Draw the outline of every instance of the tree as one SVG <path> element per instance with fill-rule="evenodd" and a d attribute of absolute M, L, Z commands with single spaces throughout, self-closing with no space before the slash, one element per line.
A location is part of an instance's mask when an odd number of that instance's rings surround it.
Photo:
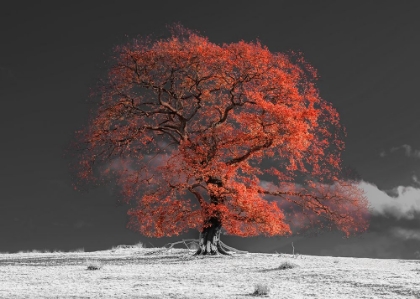
<path fill-rule="evenodd" d="M 355 183 L 340 176 L 344 129 L 340 124 L 338 112 L 330 104 L 321 98 L 315 84 L 317 76 L 315 69 L 305 61 L 300 53 L 272 53 L 258 42 L 244 42 L 216 45 L 197 33 L 179 26 L 173 26 L 169 37 L 160 39 L 138 38 L 129 43 L 115 48 L 112 64 L 99 92 L 100 101 L 91 118 L 89 125 L 78 133 L 79 156 L 78 163 L 78 176 L 81 181 L 96 182 L 115 181 L 125 202 L 136 201 L 137 206 L 129 210 L 130 219 L 129 226 L 147 236 L 159 237 L 177 235 L 190 229 L 200 230 L 200 248 L 196 254 L 210 254 L 225 253 L 219 242 L 222 227 L 228 234 L 240 236 L 266 235 L 270 236 L 290 234 L 292 227 L 335 226 L 347 235 L 367 229 L 367 200 Z"/>

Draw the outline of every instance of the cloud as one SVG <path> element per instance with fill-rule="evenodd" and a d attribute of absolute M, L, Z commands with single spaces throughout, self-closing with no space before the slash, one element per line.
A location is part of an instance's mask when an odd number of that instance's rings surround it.
<path fill-rule="evenodd" d="M 420 159 L 420 150 L 414 149 L 409 145 L 408 144 L 404 144 L 398 147 L 392 147 L 390 150 L 391 154 L 392 153 L 401 149 L 403 149 L 405 153 L 406 156 L 409 157 L 413 158 Z M 382 152 L 380 153 L 381 157 L 385 156 L 385 153 Z M 384 154 L 382 155 L 381 155 L 382 153 Z"/>
<path fill-rule="evenodd" d="M 416 213 L 420 213 L 420 188 L 400 186 L 386 191 L 380 190 L 377 186 L 362 180 L 358 185 L 364 190 L 371 207 L 371 212 L 375 214 L 390 214 L 397 218 L 402 218 L 413 219 Z"/>
<path fill-rule="evenodd" d="M 420 229 L 410 229 L 398 227 L 395 228 L 390 231 L 396 236 L 405 239 L 409 239 L 420 240 Z"/>
<path fill-rule="evenodd" d="M 416 175 L 414 174 L 413 173 L 412 178 L 413 182 L 419 185 L 420 185 L 420 181 Z"/>

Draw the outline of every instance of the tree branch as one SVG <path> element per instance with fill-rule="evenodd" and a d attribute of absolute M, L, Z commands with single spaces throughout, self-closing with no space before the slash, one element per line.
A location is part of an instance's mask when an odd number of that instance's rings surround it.
<path fill-rule="evenodd" d="M 250 155 L 262 149 L 267 148 L 271 146 L 273 141 L 272 139 L 268 139 L 265 143 L 261 145 L 255 146 L 251 148 L 243 155 L 239 157 L 237 157 L 225 163 L 228 165 L 231 165 L 239 163 L 245 160 L 250 157 Z"/>
<path fill-rule="evenodd" d="M 335 194 L 331 197 L 326 196 L 322 197 L 309 193 L 296 192 L 284 191 L 286 192 L 278 191 L 274 192 L 261 189 L 257 193 L 274 196 L 278 196 L 283 198 L 290 202 L 291 202 L 304 209 L 309 207 L 303 203 L 297 201 L 290 198 L 290 196 L 294 196 L 302 198 L 309 198 L 316 201 L 317 205 L 308 209 L 313 210 L 317 209 L 324 211 L 325 215 L 321 214 L 318 215 L 331 221 L 332 216 L 339 218 L 346 218 L 349 216 L 344 216 L 337 213 L 333 211 L 327 206 L 321 203 L 321 200 L 328 200 L 336 196 Z M 330 217 L 326 216 L 329 215 Z"/>

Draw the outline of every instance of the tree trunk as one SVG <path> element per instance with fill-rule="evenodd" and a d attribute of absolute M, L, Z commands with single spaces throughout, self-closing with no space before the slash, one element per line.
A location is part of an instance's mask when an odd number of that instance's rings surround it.
<path fill-rule="evenodd" d="M 214 255 L 221 254 L 230 255 L 222 247 L 220 243 L 220 237 L 222 225 L 219 215 L 216 215 L 211 217 L 205 221 L 205 226 L 200 233 L 199 242 L 199 248 L 195 254 L 196 255 Z M 210 177 L 207 181 L 208 184 L 212 184 L 218 187 L 222 187 L 223 184 L 221 179 L 216 177 Z M 211 204 L 217 205 L 225 200 L 217 196 L 217 195 L 210 193 Z"/>
<path fill-rule="evenodd" d="M 202 232 L 200 232 L 199 243 L 199 247 L 195 255 L 215 255 L 220 254 L 229 255 L 229 253 L 223 249 L 220 243 L 221 225 L 216 226 L 212 226 L 204 228 Z"/>

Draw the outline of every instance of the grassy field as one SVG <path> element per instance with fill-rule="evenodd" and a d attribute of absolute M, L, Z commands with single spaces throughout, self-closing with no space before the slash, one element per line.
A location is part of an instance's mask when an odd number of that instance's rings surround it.
<path fill-rule="evenodd" d="M 31 252 L 12 254 L 0 254 L 0 298 L 178 298 L 288 298 L 420 298 L 420 260 L 387 260 L 337 257 L 295 256 L 280 254 L 265 254 L 253 253 L 222 256 L 197 257 L 186 249 L 142 248 L 138 246 L 121 246 L 107 251 L 87 252 Z"/>

